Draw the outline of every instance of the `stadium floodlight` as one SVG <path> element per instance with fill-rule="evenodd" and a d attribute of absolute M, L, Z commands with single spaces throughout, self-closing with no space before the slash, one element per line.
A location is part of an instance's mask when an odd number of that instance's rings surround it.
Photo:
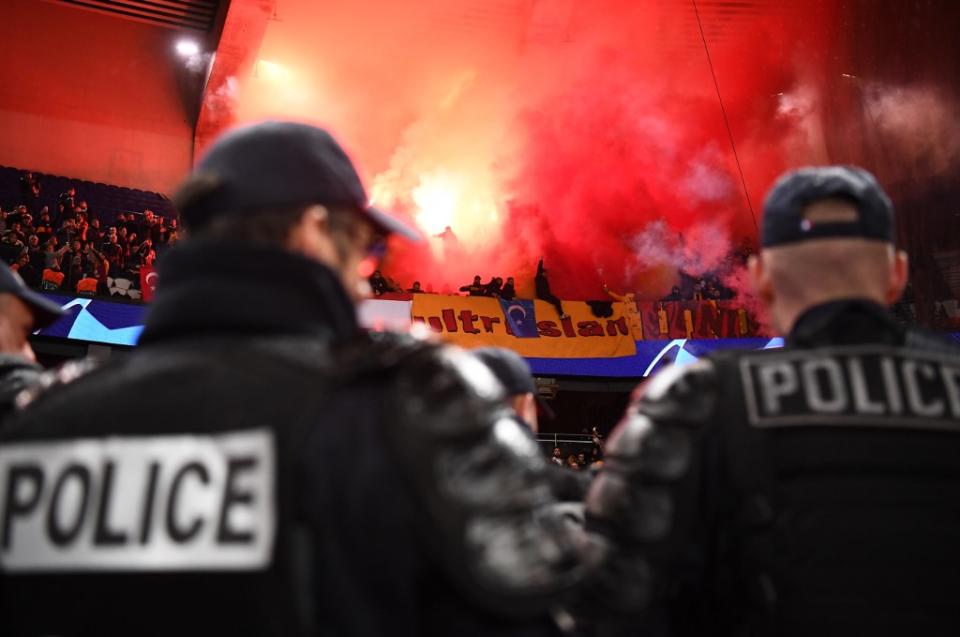
<path fill-rule="evenodd" d="M 181 39 L 176 43 L 175 48 L 178 55 L 187 58 L 195 56 L 199 54 L 200 48 L 197 42 L 187 39 Z"/>

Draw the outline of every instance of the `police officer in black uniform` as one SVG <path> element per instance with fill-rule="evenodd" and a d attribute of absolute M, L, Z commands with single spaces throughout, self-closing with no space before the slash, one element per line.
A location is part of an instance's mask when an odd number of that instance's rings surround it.
<path fill-rule="evenodd" d="M 481 362 L 459 350 L 402 337 L 361 335 L 354 307 L 387 233 L 412 234 L 403 224 L 369 206 L 359 179 L 346 154 L 325 131 L 291 122 L 266 122 L 233 130 L 212 146 L 176 198 L 190 236 L 160 262 L 158 291 L 136 352 L 40 396 L 11 424 L 0 445 L 0 635 L 537 635 L 554 633 L 562 595 L 582 578 L 576 531 L 555 516 L 545 460 L 502 403 L 500 386 Z"/>
<path fill-rule="evenodd" d="M 725 353 L 664 372 L 642 387 L 606 448 L 606 466 L 588 494 L 588 526 L 604 535 L 610 547 L 604 582 L 632 628 L 624 634 L 721 635 L 960 635 L 960 354 L 943 340 L 899 328 L 884 307 L 898 299 L 907 277 L 906 255 L 895 250 L 893 207 L 871 174 L 854 167 L 805 168 L 781 177 L 765 201 L 761 252 L 749 266 L 776 329 L 787 335 L 784 349 Z"/>

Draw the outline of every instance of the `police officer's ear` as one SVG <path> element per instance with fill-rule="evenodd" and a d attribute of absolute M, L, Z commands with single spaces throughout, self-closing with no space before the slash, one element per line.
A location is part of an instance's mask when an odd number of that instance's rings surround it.
<path fill-rule="evenodd" d="M 305 208 L 299 218 L 290 229 L 287 239 L 287 249 L 294 252 L 329 265 L 337 264 L 337 252 L 329 233 L 329 211 L 323 205 L 315 204 Z"/>
<path fill-rule="evenodd" d="M 329 216 L 329 212 L 326 207 L 318 204 L 314 204 L 304 209 L 303 214 L 301 218 L 301 222 L 313 225 L 324 231 L 328 231 Z"/>
<path fill-rule="evenodd" d="M 774 294 L 769 272 L 763 262 L 762 253 L 750 255 L 748 259 L 747 266 L 752 285 L 758 298 L 769 307 L 774 298 Z"/>
<path fill-rule="evenodd" d="M 887 305 L 895 303 L 900 299 L 907 284 L 909 276 L 909 258 L 906 252 L 902 250 L 894 250 L 892 260 L 890 265 L 889 284 L 886 296 Z"/>

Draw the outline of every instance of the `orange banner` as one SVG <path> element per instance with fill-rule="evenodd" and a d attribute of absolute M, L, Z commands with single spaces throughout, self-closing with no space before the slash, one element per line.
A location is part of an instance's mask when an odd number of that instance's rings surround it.
<path fill-rule="evenodd" d="M 689 338 L 698 339 L 725 338 L 741 338 L 761 336 L 761 330 L 751 315 L 737 301 L 701 301 L 647 302 L 643 301 L 638 303 L 643 327 L 644 340 Z"/>
<path fill-rule="evenodd" d="M 594 315 L 589 305 L 583 302 L 563 301 L 563 309 L 570 316 L 561 320 L 553 306 L 543 301 L 533 301 L 535 317 L 536 337 L 519 337 L 514 335 L 500 301 L 493 298 L 448 296 L 416 294 L 412 301 L 412 322 L 425 324 L 447 341 L 466 348 L 497 346 L 509 348 L 526 357 L 543 358 L 593 358 L 631 356 L 637 352 L 633 332 L 637 329 L 638 317 L 629 315 L 625 303 L 612 303 L 612 314 L 601 318 Z"/>

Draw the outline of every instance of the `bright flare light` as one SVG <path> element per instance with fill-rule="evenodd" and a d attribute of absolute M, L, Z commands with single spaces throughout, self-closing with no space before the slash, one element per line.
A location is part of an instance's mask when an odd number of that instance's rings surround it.
<path fill-rule="evenodd" d="M 404 208 L 408 206 L 418 226 L 428 236 L 439 236 L 450 226 L 460 243 L 478 247 L 498 239 L 502 217 L 492 183 L 484 171 L 471 175 L 441 169 L 422 173 L 416 179 L 416 185 L 410 184 L 405 188 L 388 174 L 384 174 L 375 179 L 371 191 L 371 202 L 379 206 Z M 440 244 L 431 244 L 435 251 L 441 249 Z"/>
<path fill-rule="evenodd" d="M 417 208 L 415 215 L 416 220 L 419 226 L 430 235 L 436 235 L 442 233 L 446 227 L 454 225 L 456 213 L 461 195 L 459 184 L 456 179 L 438 173 L 421 176 L 420 185 L 413 189 L 411 197 Z"/>
<path fill-rule="evenodd" d="M 469 175 L 460 173 L 434 172 L 421 175 L 418 186 L 413 189 L 410 196 L 416 208 L 414 216 L 419 226 L 430 235 L 442 234 L 449 225 L 461 243 L 476 246 L 481 246 L 497 238 L 500 230 L 499 225 L 501 217 L 492 185 L 485 174 Z"/>
<path fill-rule="evenodd" d="M 281 64 L 267 60 L 261 59 L 257 61 L 256 75 L 263 79 L 276 81 L 288 79 L 291 75 L 291 71 L 285 66 Z"/>
<path fill-rule="evenodd" d="M 200 51 L 199 45 L 193 40 L 182 39 L 177 42 L 175 46 L 176 52 L 181 56 L 187 58 L 198 55 Z"/>

